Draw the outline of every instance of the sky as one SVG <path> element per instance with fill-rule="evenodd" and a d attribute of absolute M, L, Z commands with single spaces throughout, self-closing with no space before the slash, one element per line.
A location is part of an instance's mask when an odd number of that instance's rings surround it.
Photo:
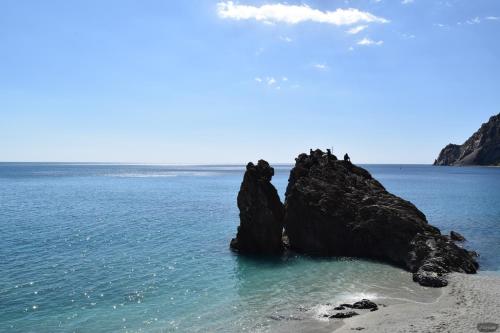
<path fill-rule="evenodd" d="M 38 161 L 207 164 L 218 163 L 244 163 L 262 158 L 274 163 L 293 163 L 295 156 L 312 148 L 330 148 L 338 157 L 348 152 L 354 163 L 431 163 L 447 143 L 462 143 L 491 116 L 500 112 L 500 0 L 350 0 L 258 1 L 74 0 L 0 0 L 0 161 Z"/>

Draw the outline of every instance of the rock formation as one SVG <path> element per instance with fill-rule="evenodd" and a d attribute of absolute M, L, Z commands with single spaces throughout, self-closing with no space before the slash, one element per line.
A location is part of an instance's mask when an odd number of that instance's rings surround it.
<path fill-rule="evenodd" d="M 274 174 L 274 170 L 265 160 L 259 160 L 257 166 L 252 163 L 248 163 L 242 184 L 237 199 L 238 207 L 240 211 L 240 225 L 238 228 L 237 236 L 231 242 L 231 248 L 236 251 L 243 253 L 256 254 L 277 254 L 281 252 L 283 248 L 282 236 L 283 228 L 283 215 L 284 217 L 283 205 L 274 186 L 270 182 Z"/>
<path fill-rule="evenodd" d="M 348 161 L 339 161 L 333 154 L 324 154 L 320 149 L 297 157 L 295 167 L 291 170 L 283 209 L 275 189 L 270 183 L 273 172 L 267 163 L 261 160 L 257 166 L 249 164 L 238 196 L 241 224 L 236 238 L 230 246 L 243 252 L 258 253 L 277 253 L 283 248 L 281 234 L 283 226 L 291 250 L 300 253 L 322 256 L 341 256 L 370 258 L 392 263 L 413 272 L 413 279 L 423 285 L 437 287 L 446 285 L 445 273 L 454 272 L 475 273 L 478 267 L 474 254 L 458 246 L 447 236 L 442 235 L 436 227 L 429 225 L 424 214 L 411 203 L 390 193 L 364 169 L 357 166 Z"/>
<path fill-rule="evenodd" d="M 477 165 L 500 165 L 500 114 L 491 117 L 488 122 L 483 124 L 478 131 L 473 134 L 465 143 L 461 145 L 451 144 L 447 145 L 440 153 L 438 158 L 435 160 L 434 165 L 449 165 L 454 166 Z"/>
<path fill-rule="evenodd" d="M 411 203 L 390 193 L 364 169 L 345 161 L 340 161 L 317 150 L 310 155 L 302 154 L 296 159 L 295 167 L 291 170 L 289 182 L 286 193 L 285 210 L 285 228 L 291 249 L 301 253 L 325 256 L 343 256 L 371 258 L 393 263 L 414 272 L 414 279 L 424 285 L 444 285 L 444 274 L 451 271 L 474 273 L 478 267 L 473 255 L 458 246 L 447 237 L 441 235 L 439 229 L 428 224 L 425 215 Z"/>

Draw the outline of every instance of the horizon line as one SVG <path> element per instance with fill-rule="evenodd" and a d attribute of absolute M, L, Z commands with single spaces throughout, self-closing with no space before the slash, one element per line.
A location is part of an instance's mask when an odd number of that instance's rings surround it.
<path fill-rule="evenodd" d="M 170 166 L 245 166 L 250 162 L 232 162 L 226 163 L 222 162 L 204 163 L 195 163 L 173 162 L 113 162 L 105 161 L 107 162 L 90 161 L 92 162 L 78 161 L 73 162 L 69 161 L 0 161 L 0 164 L 44 164 L 89 165 L 147 165 Z M 432 163 L 403 163 L 405 162 L 398 163 L 376 162 L 361 162 L 352 164 L 365 165 L 432 165 Z M 294 165 L 294 162 L 272 162 L 268 161 L 269 164 L 274 165 Z"/>

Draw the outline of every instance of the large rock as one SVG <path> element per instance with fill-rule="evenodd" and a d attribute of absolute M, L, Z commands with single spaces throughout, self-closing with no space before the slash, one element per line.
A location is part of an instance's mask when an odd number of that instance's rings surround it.
<path fill-rule="evenodd" d="M 454 166 L 461 165 L 500 165 L 500 114 L 491 117 L 488 122 L 483 124 L 478 131 L 473 134 L 463 145 L 450 144 L 443 148 L 438 157 L 435 161 L 433 165 L 450 165 Z"/>
<path fill-rule="evenodd" d="M 237 199 L 238 207 L 240 211 L 240 225 L 238 229 L 236 238 L 232 239 L 231 244 L 232 249 L 242 253 L 257 254 L 275 254 L 280 253 L 283 249 L 282 235 L 283 231 L 283 218 L 284 214 L 283 207 L 276 189 L 271 183 L 272 176 L 274 175 L 274 170 L 265 160 L 259 160 L 257 166 L 252 163 L 248 163 L 242 184 Z"/>
<path fill-rule="evenodd" d="M 432 285 L 428 272 L 436 273 L 436 278 L 444 278 L 445 273 L 453 271 L 474 273 L 478 267 L 473 255 L 460 247 L 446 237 L 441 235 L 439 229 L 428 224 L 425 215 L 411 203 L 390 193 L 364 169 L 345 161 L 339 161 L 332 155 L 317 150 L 308 154 L 299 155 L 291 172 L 286 194 L 285 209 L 285 229 L 291 249 L 303 253 L 325 256 L 345 256 L 371 258 L 393 263 L 414 272 L 414 279 L 426 285 Z"/>

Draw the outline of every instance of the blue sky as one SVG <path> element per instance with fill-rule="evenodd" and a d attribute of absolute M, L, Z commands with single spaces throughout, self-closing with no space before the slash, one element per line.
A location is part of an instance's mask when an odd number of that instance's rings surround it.
<path fill-rule="evenodd" d="M 338 156 L 348 151 L 355 163 L 431 163 L 444 145 L 450 142 L 461 143 L 492 115 L 500 112 L 500 2 L 495 0 L 418 0 L 286 1 L 135 1 L 125 0 L 45 1 L 1 0 L 0 8 L 0 161 L 51 161 L 177 163 L 243 163 L 261 158 L 274 162 L 291 163 L 296 155 L 313 147 L 333 147 Z"/>

